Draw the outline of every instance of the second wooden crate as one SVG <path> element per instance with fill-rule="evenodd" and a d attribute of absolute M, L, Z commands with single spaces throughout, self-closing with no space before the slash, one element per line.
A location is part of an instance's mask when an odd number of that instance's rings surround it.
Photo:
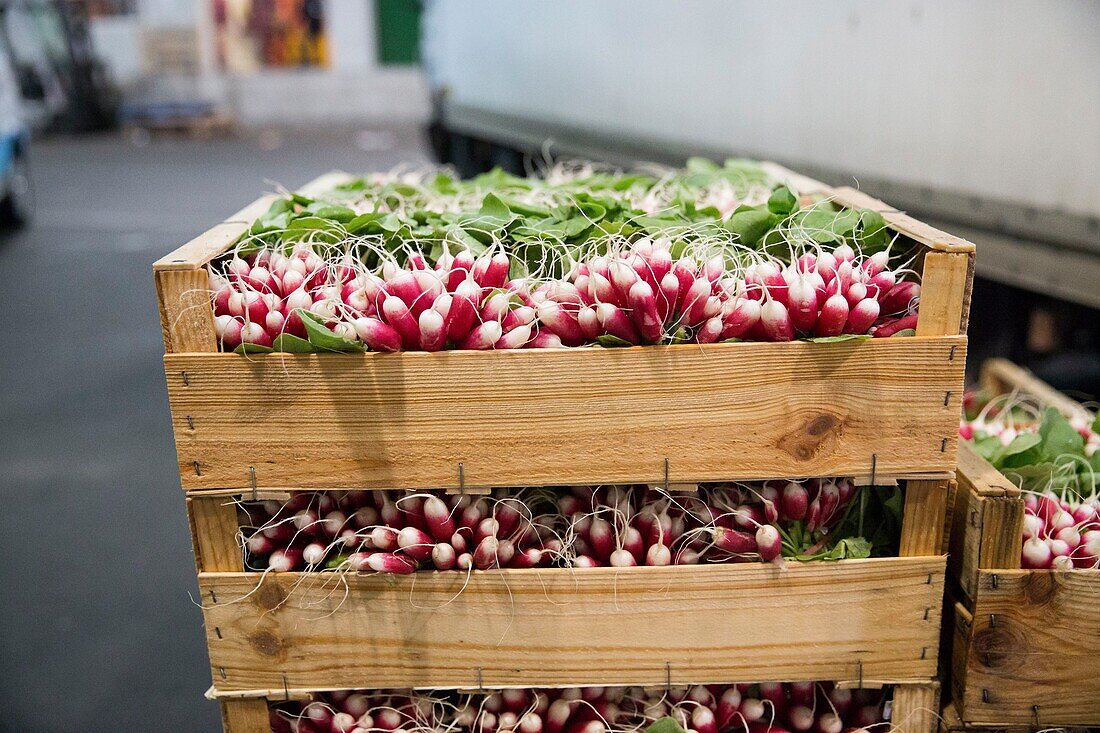
<path fill-rule="evenodd" d="M 965 444 L 959 450 L 959 486 L 955 502 L 949 565 L 958 596 L 950 612 L 952 619 L 951 683 L 954 711 L 965 725 L 984 727 L 1039 727 L 1100 724 L 1100 696 L 1096 679 L 1095 640 L 1100 633 L 1100 570 L 1030 570 L 1020 569 L 1024 506 L 1020 490 Z M 983 382 L 996 393 L 1018 392 L 1045 406 L 1054 406 L 1072 415 L 1084 409 L 1018 367 L 1000 360 L 985 366 Z"/>

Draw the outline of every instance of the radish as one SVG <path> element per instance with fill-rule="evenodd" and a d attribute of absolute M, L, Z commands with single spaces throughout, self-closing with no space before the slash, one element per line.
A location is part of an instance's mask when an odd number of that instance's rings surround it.
<path fill-rule="evenodd" d="M 376 572 L 400 574 L 410 574 L 416 571 L 417 567 L 415 562 L 409 558 L 403 555 L 392 553 L 379 552 L 371 555 L 367 558 L 367 564 L 370 569 Z"/>
<path fill-rule="evenodd" d="M 760 322 L 764 330 L 765 335 L 769 341 L 781 342 L 794 340 L 794 328 L 786 306 L 778 300 L 773 299 L 761 306 Z"/>
<path fill-rule="evenodd" d="M 500 325 L 497 321 L 489 321 L 481 324 L 473 329 L 459 344 L 459 348 L 475 350 L 483 350 L 492 348 L 502 336 L 502 329 Z"/>

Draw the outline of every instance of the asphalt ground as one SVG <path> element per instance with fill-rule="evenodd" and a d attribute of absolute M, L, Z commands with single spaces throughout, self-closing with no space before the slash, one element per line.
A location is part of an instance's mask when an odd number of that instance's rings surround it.
<path fill-rule="evenodd" d="M 0 237 L 0 309 L 4 322 L 0 357 L 0 617 L 0 732 L 220 731 L 217 706 L 201 696 L 211 683 L 199 608 L 195 604 L 195 574 L 172 437 L 162 362 L 163 349 L 151 268 L 153 261 L 278 185 L 294 188 L 328 170 L 373 171 L 426 160 L 427 150 L 416 130 L 327 131 L 264 134 L 229 140 L 131 139 L 118 135 L 35 141 L 31 156 L 38 211 L 31 227 Z"/>

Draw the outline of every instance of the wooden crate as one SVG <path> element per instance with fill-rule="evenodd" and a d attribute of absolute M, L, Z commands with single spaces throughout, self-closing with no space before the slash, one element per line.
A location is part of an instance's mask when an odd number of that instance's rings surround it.
<path fill-rule="evenodd" d="M 966 346 L 965 332 L 973 270 L 973 245 L 922 224 L 854 190 L 841 188 L 828 191 L 841 204 L 878 209 L 902 242 L 917 249 L 924 287 L 916 337 L 833 343 L 754 343 L 482 352 L 236 355 L 217 351 L 205 266 L 228 249 L 272 200 L 263 198 L 155 264 L 166 352 L 165 366 L 182 483 L 186 490 L 258 488 L 461 488 L 563 484 L 688 482 L 838 475 L 885 478 L 953 478 Z M 336 173 L 310 184 L 305 191 L 317 191 L 340 180 Z"/>
<path fill-rule="evenodd" d="M 265 197 L 156 264 L 155 272 L 166 348 L 165 362 L 181 473 L 191 522 L 216 695 L 229 731 L 266 730 L 264 698 L 359 686 L 485 687 L 835 679 L 853 685 L 894 684 L 896 720 L 913 733 L 933 730 L 947 515 L 953 480 L 974 246 L 936 231 L 850 189 L 818 190 L 847 205 L 876 208 L 903 241 L 919 249 L 924 293 L 917 337 L 855 343 L 738 344 L 540 351 L 248 356 L 218 353 L 206 289 L 206 264 L 225 251 L 272 202 Z M 815 475 L 851 475 L 862 481 L 907 481 L 901 557 L 807 565 L 746 564 L 672 568 L 499 570 L 464 575 L 425 572 L 403 577 L 355 576 L 243 573 L 234 499 L 275 497 L 303 488 L 439 488 L 473 492 L 492 486 L 696 482 Z M 303 192 L 317 192 L 341 179 L 338 173 L 313 182 Z"/>
<path fill-rule="evenodd" d="M 898 685 L 894 687 L 892 702 L 892 722 L 891 733 L 935 733 L 939 727 L 940 718 L 936 715 L 939 687 L 935 683 Z M 231 695 L 217 696 L 211 691 L 210 696 L 218 700 L 221 708 L 224 733 L 270 733 L 268 718 L 268 705 L 291 699 L 307 699 L 305 695 L 286 690 L 259 696 L 247 696 Z"/>
<path fill-rule="evenodd" d="M 951 659 L 952 702 L 959 719 L 968 726 L 1045 728 L 1053 726 L 1100 725 L 1100 695 L 1095 680 L 1096 654 L 1086 640 L 1100 632 L 1100 570 L 1043 571 L 1019 569 L 1024 508 L 1020 490 L 964 444 L 959 450 L 959 474 L 950 547 L 950 572 L 957 585 L 956 601 L 948 612 L 953 624 Z M 998 361 L 984 368 L 985 382 L 997 392 L 1017 391 L 1072 413 L 1083 409 L 1013 365 Z"/>
<path fill-rule="evenodd" d="M 497 570 L 470 574 L 426 572 L 403 576 L 244 572 L 243 555 L 236 541 L 237 513 L 235 497 L 196 491 L 188 497 L 214 686 L 218 693 L 265 694 L 270 691 L 352 688 L 368 678 L 375 687 L 473 687 L 716 683 L 740 680 L 828 679 L 877 684 L 930 682 L 936 675 L 944 576 L 945 516 L 953 481 L 913 481 L 906 486 L 900 557 L 777 566 L 767 563 L 628 568 Z"/>

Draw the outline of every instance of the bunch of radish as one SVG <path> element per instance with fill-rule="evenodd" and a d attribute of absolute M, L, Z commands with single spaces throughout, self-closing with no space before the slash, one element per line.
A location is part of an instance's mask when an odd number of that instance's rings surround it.
<path fill-rule="evenodd" d="M 407 574 L 419 569 L 464 570 L 504 567 L 525 568 L 548 565 L 561 555 L 562 544 L 554 528 L 555 516 L 534 516 L 522 493 L 511 497 L 499 491 L 496 496 L 447 495 L 442 492 L 399 493 L 387 491 L 299 492 L 284 503 L 270 501 L 241 504 L 246 515 L 245 542 L 250 567 L 280 572 L 333 568 L 367 572 Z"/>
<path fill-rule="evenodd" d="M 310 701 L 277 703 L 270 708 L 269 716 L 272 733 L 373 733 L 392 731 L 450 731 L 454 733 L 638 733 L 661 718 L 671 717 L 688 733 L 828 733 L 885 728 L 883 691 L 877 690 L 853 690 L 838 688 L 831 683 L 802 682 L 681 686 L 666 688 L 622 687 L 577 687 L 557 689 L 509 689 L 495 692 L 461 693 L 450 691 L 348 691 L 316 693 Z"/>
<path fill-rule="evenodd" d="M 702 562 L 742 562 L 775 561 L 781 558 L 783 531 L 796 522 L 803 522 L 806 530 L 822 538 L 842 517 L 856 490 L 850 479 L 831 480 L 812 479 L 807 481 L 778 481 L 756 484 L 707 486 L 695 492 L 668 492 L 648 487 L 575 488 L 558 498 L 558 508 L 568 523 L 565 538 L 566 549 L 576 567 L 694 564 Z"/>
<path fill-rule="evenodd" d="M 277 572 L 329 569 L 404 574 L 422 569 L 475 570 L 573 565 L 579 567 L 690 564 L 705 562 L 775 561 L 781 556 L 783 531 L 796 522 L 821 539 L 843 514 L 855 491 L 851 480 L 812 480 L 736 485 L 706 486 L 695 492 L 671 492 L 644 486 L 583 487 L 566 490 L 549 503 L 546 492 L 524 491 L 514 494 L 499 489 L 491 496 L 448 495 L 441 492 L 339 491 L 297 493 L 284 503 L 273 501 L 242 503 L 244 542 L 250 568 Z"/>
<path fill-rule="evenodd" d="M 1033 569 L 1059 569 L 1085 568 L 1094 569 L 1100 567 L 1100 499 L 1095 492 L 1091 496 L 1075 501 L 1068 501 L 1049 491 L 1042 493 L 1025 493 L 1023 539 L 1021 567 Z"/>
<path fill-rule="evenodd" d="M 336 335 L 350 342 L 360 342 L 373 351 L 468 349 L 479 350 L 561 346 L 556 336 L 539 334 L 535 311 L 518 296 L 504 289 L 512 261 L 505 253 L 486 254 L 476 258 L 465 250 L 452 257 L 444 256 L 431 267 L 420 254 L 409 255 L 403 268 L 390 259 L 378 274 L 366 270 L 353 258 L 341 254 L 327 259 L 301 244 L 288 255 L 266 249 L 245 258 L 234 257 L 212 275 L 212 283 L 216 333 L 224 349 L 233 350 L 243 342 L 269 348 L 283 332 L 305 340 L 309 336 L 300 311 L 306 311 Z"/>
<path fill-rule="evenodd" d="M 508 279 L 515 263 L 503 250 L 476 256 L 465 250 L 441 256 L 433 265 L 415 252 L 401 266 L 389 258 L 377 272 L 366 269 L 353 255 L 333 247 L 324 255 L 301 243 L 288 254 L 266 249 L 243 257 L 233 256 L 211 270 L 216 333 L 224 349 L 232 350 L 243 344 L 270 348 L 283 333 L 302 339 L 309 338 L 303 312 L 342 339 L 374 351 L 536 348 L 591 345 L 609 337 L 626 344 L 709 343 L 730 339 L 777 341 L 847 334 L 889 336 L 914 327 L 920 287 L 889 268 L 887 251 L 860 258 L 848 244 L 803 255 L 790 265 L 759 256 L 751 265 L 730 264 L 720 255 L 700 260 L 686 256 L 673 260 L 668 240 L 639 239 L 615 253 L 584 260 L 566 278 L 538 281 L 530 278 Z"/>
<path fill-rule="evenodd" d="M 678 342 L 710 343 L 731 339 L 762 341 L 788 341 L 801 337 L 832 337 L 844 334 L 890 336 L 915 327 L 920 285 L 899 279 L 895 271 L 888 269 L 889 255 L 886 251 L 860 258 L 848 244 L 804 254 L 788 265 L 766 258 L 740 269 L 728 267 L 721 254 L 699 263 L 690 257 L 673 258 L 668 241 L 638 240 L 619 253 L 593 258 L 577 265 L 566 283 L 547 283 L 534 291 L 535 297 L 544 292 L 547 300 L 539 304 L 539 321 L 568 345 L 580 345 L 605 334 L 631 344 Z"/>
<path fill-rule="evenodd" d="M 1004 446 L 1008 446 L 1021 434 L 1036 432 L 1039 428 L 1041 415 L 1029 416 L 1023 419 L 1013 419 L 1006 410 L 990 409 L 998 406 L 994 403 L 990 403 L 976 416 L 969 420 L 964 417 L 960 420 L 959 435 L 962 439 L 970 441 L 982 436 L 996 436 Z M 1088 415 L 1073 415 L 1068 419 L 1069 423 L 1084 439 L 1083 455 L 1090 458 L 1100 450 L 1100 433 L 1094 431 Z"/>

